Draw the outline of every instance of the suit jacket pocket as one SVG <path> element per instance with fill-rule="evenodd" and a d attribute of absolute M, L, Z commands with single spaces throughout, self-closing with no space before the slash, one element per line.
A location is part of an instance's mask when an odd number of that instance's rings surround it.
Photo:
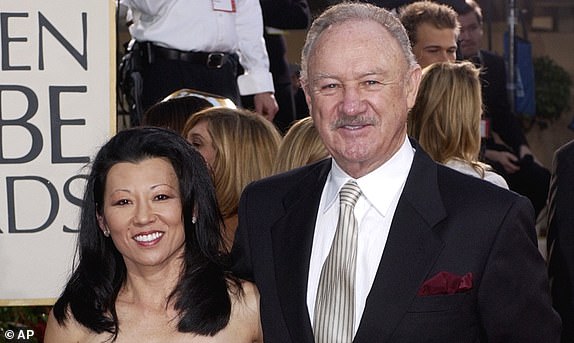
<path fill-rule="evenodd" d="M 432 312 L 436 312 L 457 311 L 465 303 L 469 301 L 471 296 L 470 292 L 464 292 L 466 293 L 461 293 L 446 295 L 417 296 L 416 296 L 407 311 L 411 313 Z"/>

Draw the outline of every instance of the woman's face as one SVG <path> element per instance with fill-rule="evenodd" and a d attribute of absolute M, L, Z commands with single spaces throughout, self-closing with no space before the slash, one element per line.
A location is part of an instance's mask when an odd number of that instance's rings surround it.
<path fill-rule="evenodd" d="M 128 269 L 135 267 L 166 265 L 180 257 L 183 252 L 185 237 L 182 209 L 182 202 L 179 187 L 178 178 L 171 163 L 167 160 L 162 158 L 149 158 L 136 163 L 123 162 L 115 164 L 108 172 L 104 193 L 102 215 L 98 215 L 98 222 L 102 230 L 109 230 L 114 244 L 122 255 Z"/>
<path fill-rule="evenodd" d="M 208 122 L 205 120 L 201 120 L 189 131 L 186 138 L 200 153 L 206 161 L 211 168 L 213 168 L 216 152 L 214 147 L 212 138 L 208 130 Z"/>

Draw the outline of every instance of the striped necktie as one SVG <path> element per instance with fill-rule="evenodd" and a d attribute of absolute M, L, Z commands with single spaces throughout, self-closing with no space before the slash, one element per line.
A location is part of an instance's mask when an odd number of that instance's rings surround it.
<path fill-rule="evenodd" d="M 352 342 L 355 310 L 355 282 L 358 227 L 353 211 L 356 203 L 361 194 L 361 190 L 354 180 L 350 180 L 340 189 L 340 211 L 335 236 L 328 255 L 321 271 L 315 306 L 314 321 L 314 334 L 316 343 L 348 343 Z"/>

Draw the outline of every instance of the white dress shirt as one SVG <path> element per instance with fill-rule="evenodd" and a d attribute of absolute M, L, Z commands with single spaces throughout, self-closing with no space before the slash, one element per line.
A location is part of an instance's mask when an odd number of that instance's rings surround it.
<path fill-rule="evenodd" d="M 121 0 L 121 4 L 130 8 L 134 23 L 129 27 L 131 37 L 139 41 L 148 41 L 164 47 L 186 51 L 218 52 L 237 53 L 246 72 L 237 79 L 241 95 L 253 94 L 274 91 L 272 76 L 269 70 L 269 61 L 263 37 L 263 21 L 259 0 Z M 214 4 L 225 1 L 235 5 L 235 12 L 213 10 Z"/>
<path fill-rule="evenodd" d="M 358 224 L 358 249 L 357 254 L 354 335 L 357 330 L 365 307 L 366 299 L 372 286 L 387 239 L 394 214 L 414 157 L 414 149 L 405 135 L 405 141 L 397 153 L 388 161 L 372 172 L 356 180 L 361 189 L 362 193 L 354 209 L 354 213 Z M 321 197 L 313 241 L 308 279 L 307 302 L 311 324 L 314 320 L 314 310 L 321 269 L 328 255 L 335 233 L 339 212 L 339 192 L 341 188 L 351 177 L 342 170 L 333 159 L 332 167 L 325 184 Z"/>

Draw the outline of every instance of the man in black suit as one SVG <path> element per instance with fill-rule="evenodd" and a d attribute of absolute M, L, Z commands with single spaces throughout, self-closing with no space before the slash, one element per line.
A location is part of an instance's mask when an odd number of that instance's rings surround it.
<path fill-rule="evenodd" d="M 302 53 L 302 81 L 313 121 L 332 157 L 308 166 L 252 183 L 244 191 L 239 207 L 239 225 L 232 253 L 236 275 L 255 281 L 260 291 L 261 320 L 265 341 L 274 343 L 390 342 L 558 342 L 561 321 L 551 306 L 546 269 L 536 243 L 533 209 L 526 198 L 435 163 L 416 143 L 407 137 L 407 113 L 414 103 L 422 72 L 411 50 L 405 30 L 393 14 L 375 6 L 362 3 L 343 3 L 327 9 L 311 26 Z M 349 320 L 331 320 L 330 325 L 351 327 L 351 337 L 327 340 L 319 339 L 328 329 L 317 330 L 328 312 L 321 306 L 326 296 L 327 300 L 340 300 L 346 304 L 342 309 Z M 354 210 L 341 206 L 344 219 L 355 218 L 354 225 L 339 225 L 339 190 L 354 182 L 361 189 Z M 332 262 L 334 255 L 349 257 L 331 269 L 323 268 L 325 260 Z M 322 281 L 329 271 L 343 273 L 327 285 Z M 347 241 L 340 239 L 342 231 L 353 232 Z M 343 253 L 333 241 L 348 247 L 348 255 Z M 329 292 L 329 285 L 347 292 Z"/>
<path fill-rule="evenodd" d="M 558 149 L 554 155 L 553 168 L 548 201 L 549 219 L 547 242 L 548 252 L 548 270 L 551 287 L 552 302 L 554 307 L 562 317 L 563 324 L 562 343 L 574 342 L 574 213 L 573 209 L 574 193 L 574 139 Z"/>
<path fill-rule="evenodd" d="M 307 115 L 307 113 L 297 113 L 295 110 L 294 95 L 292 88 L 291 75 L 286 55 L 287 49 L 287 45 L 284 36 L 285 32 L 282 30 L 307 29 L 310 23 L 311 16 L 307 0 L 260 0 L 265 30 L 263 35 L 265 42 L 270 64 L 269 68 L 272 75 L 275 92 L 274 94 L 278 104 L 278 111 L 273 120 L 274 123 L 280 131 L 284 133 L 292 122 L 297 119 L 301 115 Z M 253 107 L 252 97 L 244 97 L 241 102 L 248 107 Z"/>
<path fill-rule="evenodd" d="M 478 66 L 482 68 L 481 78 L 483 91 L 483 99 L 485 110 L 484 117 L 490 130 L 484 141 L 484 160 L 494 167 L 496 171 L 503 175 L 509 184 L 510 189 L 528 197 L 532 202 L 537 216 L 545 206 L 547 197 L 550 172 L 538 162 L 529 147 L 521 126 L 511 109 L 508 99 L 506 69 L 504 59 L 496 54 L 480 49 L 483 35 L 483 18 L 481 9 L 474 0 L 466 0 L 467 6 L 460 11 L 458 18 L 461 24 L 461 31 L 459 37 L 460 51 L 464 59 L 472 60 Z"/>

